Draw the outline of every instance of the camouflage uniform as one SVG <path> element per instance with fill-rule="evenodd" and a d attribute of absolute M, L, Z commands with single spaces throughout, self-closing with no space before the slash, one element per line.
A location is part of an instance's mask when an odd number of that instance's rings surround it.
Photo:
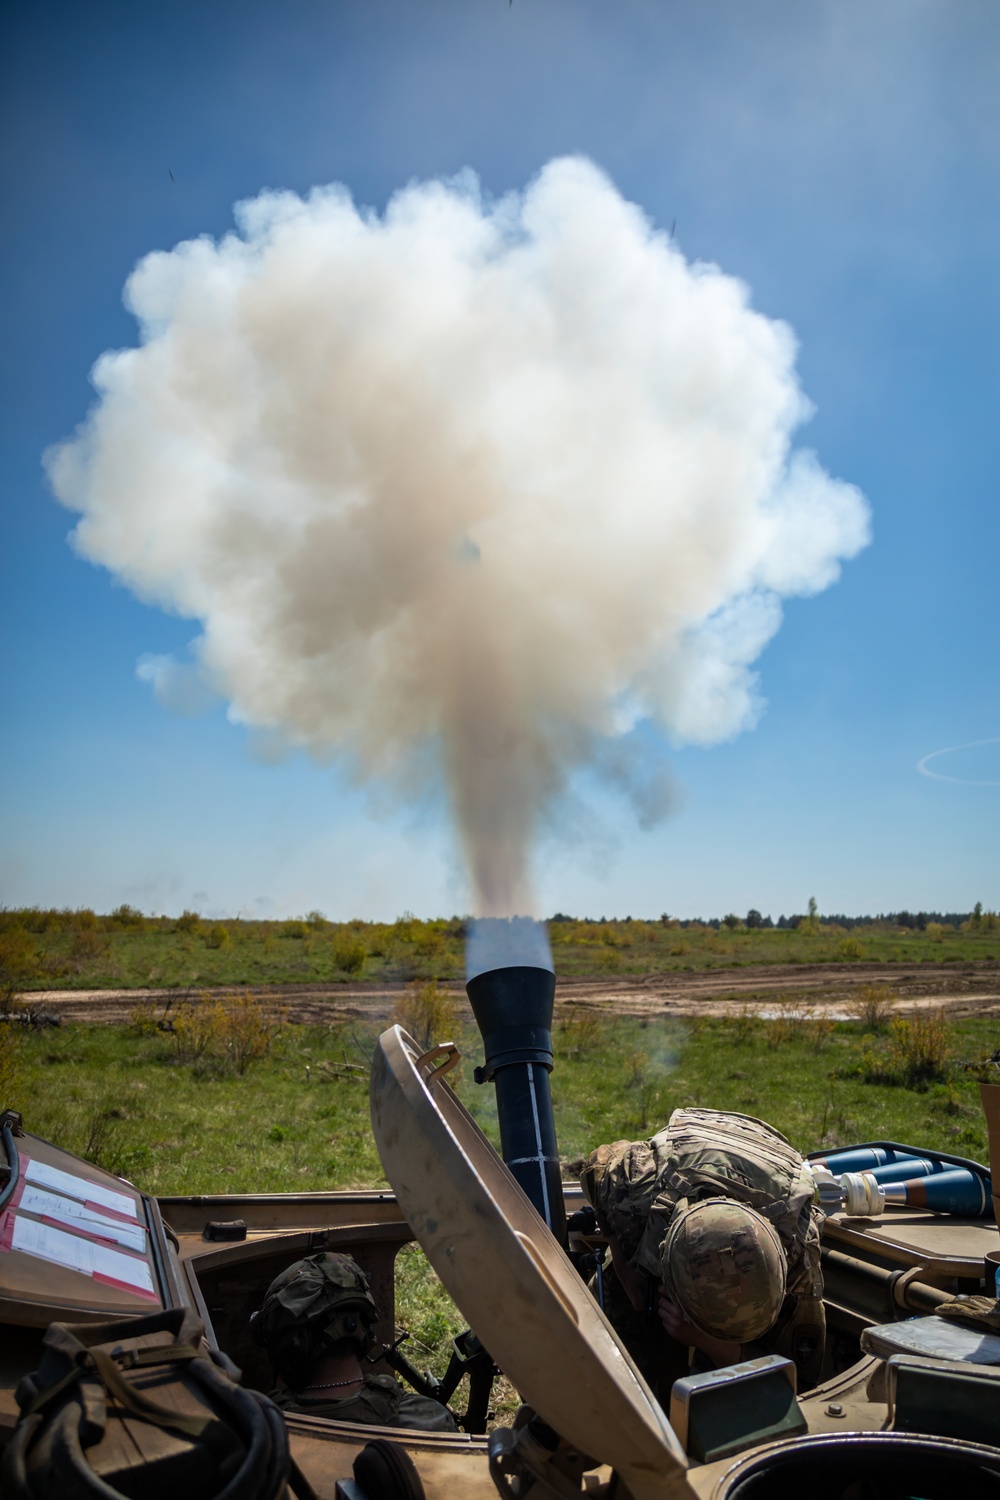
<path fill-rule="evenodd" d="M 434 1432 L 456 1432 L 458 1427 L 451 1413 L 441 1403 L 414 1393 L 408 1393 L 391 1377 L 384 1375 L 366 1375 L 360 1390 L 356 1394 L 338 1399 L 326 1397 L 316 1398 L 306 1392 L 295 1392 L 285 1389 L 271 1394 L 271 1399 L 285 1411 L 367 1425 L 410 1428 Z"/>
<path fill-rule="evenodd" d="M 803 1159 L 773 1127 L 746 1115 L 691 1108 L 675 1110 L 666 1127 L 648 1140 L 600 1146 L 589 1158 L 580 1179 L 603 1230 L 616 1238 L 630 1263 L 658 1282 L 661 1276 L 660 1249 L 674 1213 L 708 1198 L 728 1198 L 758 1211 L 775 1229 L 787 1259 L 786 1297 L 776 1324 L 758 1345 L 761 1353 L 768 1349 L 794 1356 L 804 1379 L 816 1378 L 822 1354 L 822 1281 L 819 1226 L 823 1215 L 813 1204 L 813 1184 Z M 818 1328 L 818 1334 L 794 1347 L 796 1328 Z"/>

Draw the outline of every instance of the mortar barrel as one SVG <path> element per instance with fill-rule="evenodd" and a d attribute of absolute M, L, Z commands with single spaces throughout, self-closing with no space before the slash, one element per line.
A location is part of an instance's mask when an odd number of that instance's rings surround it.
<path fill-rule="evenodd" d="M 507 1166 L 560 1243 L 565 1240 L 565 1209 L 549 1081 L 553 1061 L 551 1031 L 556 976 L 550 970 L 524 965 L 488 970 L 469 980 L 466 988 L 484 1044 L 485 1066 L 474 1073 L 478 1084 L 491 1081 L 495 1084 L 502 1156 Z"/>

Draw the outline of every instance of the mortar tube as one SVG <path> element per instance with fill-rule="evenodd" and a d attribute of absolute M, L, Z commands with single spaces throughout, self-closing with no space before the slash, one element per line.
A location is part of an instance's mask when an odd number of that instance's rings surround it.
<path fill-rule="evenodd" d="M 560 1243 L 565 1243 L 565 1208 L 549 1082 L 553 1062 L 551 1031 L 556 976 L 549 970 L 531 966 L 512 966 L 486 971 L 469 980 L 466 989 L 484 1044 L 485 1064 L 475 1070 L 476 1083 L 494 1082 L 503 1160 Z"/>

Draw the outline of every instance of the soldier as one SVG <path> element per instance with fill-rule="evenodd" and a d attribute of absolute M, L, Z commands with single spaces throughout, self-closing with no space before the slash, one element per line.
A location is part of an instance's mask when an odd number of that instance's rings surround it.
<path fill-rule="evenodd" d="M 405 1391 L 391 1376 L 363 1372 L 360 1361 L 375 1346 L 372 1330 L 379 1316 L 367 1279 L 355 1261 L 345 1254 L 325 1252 L 294 1262 L 270 1284 L 261 1309 L 251 1318 L 251 1329 L 284 1384 L 271 1397 L 284 1410 L 369 1425 L 403 1427 L 442 1432 L 458 1431 L 455 1420 L 447 1408 L 436 1401 Z"/>
<path fill-rule="evenodd" d="M 768 1352 L 781 1353 L 796 1361 L 800 1388 L 817 1382 L 822 1363 L 825 1332 L 819 1230 L 822 1214 L 813 1202 L 813 1182 L 804 1160 L 774 1128 L 752 1117 L 703 1109 L 680 1109 L 673 1112 L 666 1127 L 648 1140 L 600 1146 L 589 1155 L 580 1182 L 610 1245 L 617 1280 L 608 1277 L 606 1311 L 650 1384 L 664 1396 L 673 1380 L 688 1371 L 688 1347 L 695 1348 L 695 1369 L 717 1367 Z"/>

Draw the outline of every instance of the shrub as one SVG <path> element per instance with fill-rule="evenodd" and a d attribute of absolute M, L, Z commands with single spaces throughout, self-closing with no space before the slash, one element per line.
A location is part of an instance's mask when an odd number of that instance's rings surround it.
<path fill-rule="evenodd" d="M 371 955 L 377 957 L 387 957 L 393 950 L 393 932 L 383 924 L 376 923 L 371 925 L 368 931 L 367 938 L 368 950 Z"/>
<path fill-rule="evenodd" d="M 263 1006 L 252 994 L 245 993 L 220 999 L 202 995 L 197 1002 L 184 1002 L 173 1016 L 172 1029 L 177 1055 L 182 1061 L 191 1062 L 212 1058 L 242 1076 L 253 1062 L 267 1053 L 284 1020 L 284 1011 Z"/>
<path fill-rule="evenodd" d="M 307 935 L 309 930 L 305 921 L 299 919 L 295 919 L 285 923 L 281 930 L 281 936 L 292 939 L 304 939 Z"/>
<path fill-rule="evenodd" d="M 37 946 L 31 934 L 22 927 L 15 926 L 0 934 L 0 1011 L 8 1012 L 18 992 L 38 974 L 39 960 Z"/>
<path fill-rule="evenodd" d="M 425 963 L 439 963 L 447 954 L 447 939 L 440 923 L 426 922 L 418 931 L 415 938 L 415 945 L 418 956 Z"/>
<path fill-rule="evenodd" d="M 942 1079 L 946 1074 L 950 1050 L 949 1028 L 942 1012 L 930 1012 L 908 1018 L 896 1018 L 890 1022 L 887 1042 L 880 1049 L 866 1048 L 861 1060 L 861 1072 L 867 1082 L 898 1084 L 913 1087 Z"/>
<path fill-rule="evenodd" d="M 852 1017 L 862 1023 L 865 1030 L 877 1033 L 883 1032 L 891 1021 L 899 998 L 887 985 L 882 984 L 864 985 L 848 1003 L 846 1009 Z"/>
<path fill-rule="evenodd" d="M 70 958 L 76 961 L 83 962 L 92 961 L 103 957 L 107 954 L 109 947 L 107 938 L 94 928 L 85 927 L 75 933 L 70 949 Z"/>
<path fill-rule="evenodd" d="M 390 1018 L 392 1023 L 402 1026 L 425 1051 L 441 1042 L 452 1039 L 457 1029 L 457 1011 L 453 995 L 439 988 L 435 979 L 420 985 L 410 985 L 398 1001 Z"/>
<path fill-rule="evenodd" d="M 186 909 L 175 922 L 174 927 L 175 932 L 187 932 L 193 934 L 201 934 L 202 926 L 199 913 Z"/>
<path fill-rule="evenodd" d="M 229 946 L 231 939 L 229 930 L 224 923 L 219 922 L 214 924 L 208 931 L 205 938 L 207 946 L 214 949 L 221 949 Z"/>
<path fill-rule="evenodd" d="M 125 929 L 130 929 L 140 931 L 145 928 L 145 918 L 141 911 L 127 903 L 122 903 L 111 912 L 110 917 L 115 924 Z"/>
<path fill-rule="evenodd" d="M 747 1045 L 753 1041 L 762 1028 L 763 1023 L 751 1002 L 743 1001 L 732 1016 L 726 1019 L 726 1028 L 730 1033 L 733 1045 Z"/>
<path fill-rule="evenodd" d="M 837 953 L 838 958 L 845 960 L 859 960 L 864 958 L 865 951 L 861 943 L 855 937 L 847 937 L 838 942 Z"/>
<path fill-rule="evenodd" d="M 560 1043 L 558 1051 L 560 1056 L 574 1056 L 581 1052 L 590 1053 L 599 1048 L 605 1041 L 607 1033 L 605 1020 L 593 1011 L 582 1009 L 575 1009 L 568 1012 L 559 1027 Z"/>
<path fill-rule="evenodd" d="M 202 996 L 197 1002 L 185 1001 L 178 1007 L 169 1023 L 177 1056 L 184 1061 L 195 1061 L 210 1053 L 220 1049 L 225 1026 L 224 1006 L 220 1000 Z"/>
<path fill-rule="evenodd" d="M 241 1077 L 252 1063 L 267 1054 L 284 1021 L 284 1012 L 271 1008 L 266 1008 L 251 994 L 247 993 L 233 997 L 223 1006 L 222 1041 L 228 1065 Z"/>
<path fill-rule="evenodd" d="M 349 931 L 341 931 L 337 936 L 333 945 L 333 957 L 336 967 L 344 972 L 352 974 L 361 973 L 367 956 L 367 949 L 363 940 Z"/>

